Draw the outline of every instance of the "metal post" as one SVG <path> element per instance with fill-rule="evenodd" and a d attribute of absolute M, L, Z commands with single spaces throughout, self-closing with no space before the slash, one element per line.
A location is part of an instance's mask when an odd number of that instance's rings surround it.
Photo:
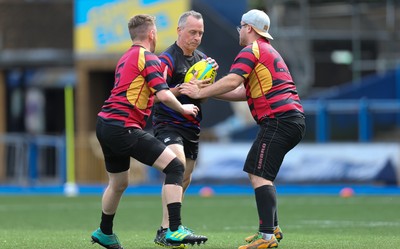
<path fill-rule="evenodd" d="M 37 181 L 38 177 L 37 166 L 37 145 L 33 138 L 32 138 L 28 140 L 28 149 L 29 147 L 28 154 L 28 168 L 29 180 L 30 185 L 34 185 Z"/>
<path fill-rule="evenodd" d="M 371 140 L 372 134 L 372 128 L 370 123 L 369 104 L 367 99 L 363 98 L 361 100 L 360 98 L 359 111 L 359 141 L 362 142 L 368 142 Z"/>
<path fill-rule="evenodd" d="M 68 196 L 76 196 L 78 193 L 78 188 L 75 179 L 75 142 L 74 136 L 75 138 L 74 127 L 74 98 L 73 93 L 74 89 L 72 85 L 70 85 L 65 87 L 64 91 L 65 103 L 65 119 L 66 133 L 65 137 L 66 147 L 66 182 L 64 186 L 64 193 Z"/>
<path fill-rule="evenodd" d="M 329 136 L 328 135 L 328 124 L 327 119 L 328 119 L 326 103 L 321 100 L 320 99 L 317 103 L 316 122 L 316 141 L 320 143 L 324 143 L 328 141 Z"/>
<path fill-rule="evenodd" d="M 395 80 L 395 88 L 396 94 L 395 96 L 398 101 L 400 101 L 400 63 L 398 63 L 396 71 Z M 396 120 L 397 122 L 397 126 L 400 127 L 400 112 L 399 113 L 398 111 Z"/>
<path fill-rule="evenodd" d="M 59 169 L 58 167 L 60 180 L 62 183 L 66 183 L 67 181 L 67 168 L 66 164 L 67 158 L 66 153 L 65 138 L 59 138 L 56 143 L 56 147 L 58 155 L 58 161 Z"/>

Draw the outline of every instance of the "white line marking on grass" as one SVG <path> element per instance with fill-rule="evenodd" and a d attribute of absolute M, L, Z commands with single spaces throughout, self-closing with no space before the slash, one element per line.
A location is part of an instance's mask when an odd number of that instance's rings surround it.
<path fill-rule="evenodd" d="M 304 224 L 323 227 L 345 227 L 343 226 L 352 227 L 389 227 L 387 226 L 394 227 L 400 227 L 400 222 L 396 222 L 392 221 L 391 222 L 385 221 L 355 221 L 335 220 L 305 220 L 301 222 Z"/>
<path fill-rule="evenodd" d="M 226 226 L 222 228 L 224 229 L 222 230 L 229 231 L 241 231 L 239 230 L 248 231 L 253 231 L 251 230 L 257 231 L 258 229 L 258 227 L 256 226 Z"/>

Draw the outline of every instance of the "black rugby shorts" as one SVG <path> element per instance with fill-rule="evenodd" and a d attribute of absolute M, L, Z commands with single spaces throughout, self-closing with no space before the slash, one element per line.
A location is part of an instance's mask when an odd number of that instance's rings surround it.
<path fill-rule="evenodd" d="M 198 156 L 199 146 L 199 137 L 198 133 L 189 129 L 170 127 L 164 126 L 154 130 L 154 136 L 167 146 L 173 144 L 181 144 L 184 148 L 185 157 L 194 160 L 196 160 Z"/>
<path fill-rule="evenodd" d="M 247 156 L 243 170 L 248 173 L 258 176 L 271 181 L 274 181 L 279 171 L 285 155 L 301 141 L 305 132 L 305 121 L 304 117 L 292 117 L 288 118 L 282 119 L 267 118 L 260 123 L 260 128 L 256 138 Z"/>
<path fill-rule="evenodd" d="M 147 165 L 152 166 L 156 160 L 166 148 L 166 146 L 153 136 L 145 131 L 137 128 L 128 128 L 107 124 L 107 122 L 101 118 L 97 118 L 96 133 L 97 138 L 100 143 L 104 155 L 107 172 L 116 173 L 123 172 L 129 169 L 130 165 L 130 156 Z"/>

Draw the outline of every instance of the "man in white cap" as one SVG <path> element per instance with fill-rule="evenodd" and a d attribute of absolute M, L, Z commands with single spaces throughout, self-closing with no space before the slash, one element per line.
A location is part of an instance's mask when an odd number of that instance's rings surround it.
<path fill-rule="evenodd" d="M 260 10 L 254 9 L 249 11 L 242 16 L 242 23 L 249 25 L 251 25 L 254 30 L 260 35 L 268 39 L 273 40 L 273 37 L 269 34 L 270 20 L 269 16 L 264 12 Z"/>
<path fill-rule="evenodd" d="M 259 126 L 259 131 L 247 156 L 243 170 L 247 172 L 255 192 L 255 196 L 259 218 L 259 228 L 257 233 L 245 239 L 247 244 L 239 247 L 239 249 L 250 249 L 273 248 L 278 247 L 278 242 L 284 237 L 278 224 L 277 215 L 277 200 L 274 182 L 286 154 L 302 140 L 305 132 L 305 115 L 295 85 L 288 68 L 281 56 L 272 46 L 269 41 L 273 39 L 269 32 L 270 20 L 267 14 L 262 11 L 253 9 L 242 15 L 241 24 L 237 29 L 240 36 L 240 45 L 244 46 L 235 59 L 228 74 L 214 84 L 198 89 L 198 81 L 193 78 L 189 84 L 183 84 L 180 88 L 181 93 L 197 99 L 205 98 L 213 96 L 220 99 L 232 101 L 247 101 L 252 115 Z"/>

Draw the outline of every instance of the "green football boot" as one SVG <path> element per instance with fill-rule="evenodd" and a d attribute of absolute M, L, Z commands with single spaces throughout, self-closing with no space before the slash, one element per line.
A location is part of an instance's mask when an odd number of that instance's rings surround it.
<path fill-rule="evenodd" d="M 180 225 L 176 231 L 171 231 L 168 227 L 166 234 L 166 241 L 170 243 L 176 243 L 189 244 L 193 245 L 197 243 L 199 246 L 201 243 L 205 243 L 208 239 L 206 236 L 200 235 L 196 235 L 190 230 L 185 228 L 184 226 Z"/>
<path fill-rule="evenodd" d="M 108 249 L 123 249 L 123 248 L 120 243 L 118 238 L 115 234 L 109 235 L 104 234 L 99 227 L 97 230 L 93 232 L 91 236 L 92 240 L 92 243 L 97 243 L 104 247 Z"/>
<path fill-rule="evenodd" d="M 166 228 L 160 228 L 159 230 L 158 228 L 154 241 L 156 244 L 165 248 L 176 249 L 184 249 L 188 247 L 186 245 L 179 242 L 180 243 L 171 243 L 167 241 L 166 240 L 166 234 L 168 229 Z"/>

